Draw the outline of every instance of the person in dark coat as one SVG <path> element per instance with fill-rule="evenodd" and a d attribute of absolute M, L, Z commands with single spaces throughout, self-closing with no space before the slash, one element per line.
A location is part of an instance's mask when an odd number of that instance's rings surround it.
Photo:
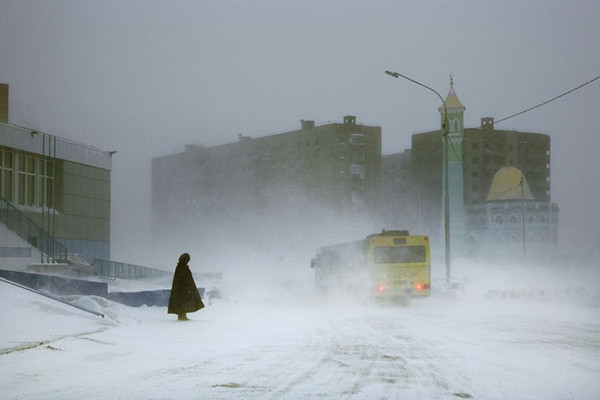
<path fill-rule="evenodd" d="M 183 253 L 179 258 L 174 274 L 168 307 L 168 314 L 178 314 L 178 320 L 188 320 L 186 313 L 197 311 L 205 307 L 203 303 L 188 265 L 191 256 L 187 253 Z"/>

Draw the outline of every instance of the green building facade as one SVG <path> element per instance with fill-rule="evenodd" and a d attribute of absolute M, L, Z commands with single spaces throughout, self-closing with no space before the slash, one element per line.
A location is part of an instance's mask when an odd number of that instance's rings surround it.
<path fill-rule="evenodd" d="M 0 196 L 26 216 L 45 232 L 66 247 L 69 253 L 81 254 L 91 262 L 95 258 L 110 259 L 110 251 L 111 153 L 87 146 L 52 135 L 0 122 Z"/>

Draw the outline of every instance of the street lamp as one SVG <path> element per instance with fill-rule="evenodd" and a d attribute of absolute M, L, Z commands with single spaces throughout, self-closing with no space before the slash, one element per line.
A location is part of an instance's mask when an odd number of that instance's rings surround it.
<path fill-rule="evenodd" d="M 446 275 L 446 280 L 448 284 L 450 284 L 451 278 L 451 266 L 450 243 L 450 231 L 449 208 L 449 184 L 448 161 L 448 153 L 449 143 L 447 127 L 448 127 L 448 117 L 447 108 L 444 100 L 440 94 L 430 87 L 397 72 L 387 71 L 386 69 L 385 73 L 390 76 L 395 78 L 399 78 L 401 77 L 429 90 L 436 94 L 442 102 L 444 109 L 444 116 L 442 124 L 442 132 L 444 148 L 444 217 L 445 239 L 445 253 Z"/>
<path fill-rule="evenodd" d="M 525 259 L 526 253 L 526 236 L 525 219 L 526 215 L 525 211 L 524 192 L 524 176 L 522 172 L 521 173 L 520 179 L 521 197 L 521 209 L 522 231 L 522 248 L 523 256 Z"/>

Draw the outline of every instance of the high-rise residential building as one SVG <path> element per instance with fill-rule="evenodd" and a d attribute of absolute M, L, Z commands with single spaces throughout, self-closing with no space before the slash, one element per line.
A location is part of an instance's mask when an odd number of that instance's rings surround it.
<path fill-rule="evenodd" d="M 301 129 L 278 134 L 254 138 L 240 135 L 238 142 L 209 147 L 188 144 L 182 153 L 157 157 L 152 160 L 152 211 L 155 227 L 161 227 L 155 232 L 166 233 L 183 221 L 190 223 L 194 219 L 219 218 L 225 220 L 233 215 L 265 215 L 265 223 L 274 210 L 306 219 L 320 210 L 330 210 L 344 212 L 375 210 L 379 199 L 381 175 L 381 127 L 357 124 L 355 116 L 345 116 L 342 122 L 315 126 L 314 121 L 301 121 Z"/>

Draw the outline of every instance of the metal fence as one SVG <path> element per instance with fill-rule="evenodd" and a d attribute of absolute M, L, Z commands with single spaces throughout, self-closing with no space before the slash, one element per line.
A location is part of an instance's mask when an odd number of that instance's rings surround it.
<path fill-rule="evenodd" d="M 36 248 L 42 253 L 42 258 L 45 254 L 47 258 L 46 262 L 67 262 L 67 256 L 68 252 L 66 247 L 59 242 L 3 197 L 0 197 L 0 222 L 20 237 Z"/>
<path fill-rule="evenodd" d="M 110 279 L 141 279 L 158 278 L 172 276 L 173 272 L 170 272 L 152 268 L 131 264 L 94 258 L 93 269 L 95 274 L 100 277 Z"/>

